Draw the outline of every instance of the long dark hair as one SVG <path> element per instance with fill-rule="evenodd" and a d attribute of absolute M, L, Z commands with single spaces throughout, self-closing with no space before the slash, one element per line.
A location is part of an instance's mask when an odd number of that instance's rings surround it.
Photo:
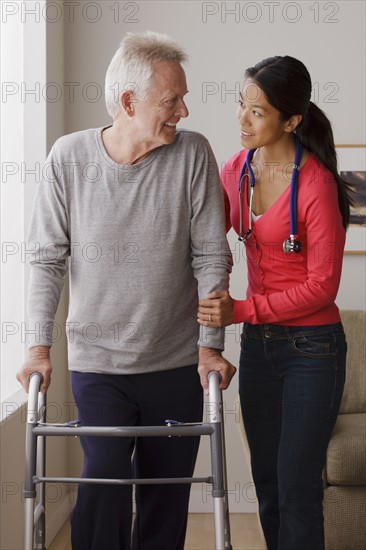
<path fill-rule="evenodd" d="M 296 128 L 295 132 L 305 148 L 314 153 L 333 175 L 337 183 L 339 207 L 342 215 L 344 229 L 348 226 L 352 201 L 352 191 L 350 185 L 339 176 L 338 165 L 332 128 L 329 120 L 322 110 L 310 100 L 312 88 L 311 77 L 306 67 L 301 61 L 289 56 L 275 56 L 264 60 L 246 70 L 245 77 L 254 81 L 265 94 L 270 104 L 278 110 L 282 121 L 288 120 L 294 115 L 302 115 L 302 120 Z"/>

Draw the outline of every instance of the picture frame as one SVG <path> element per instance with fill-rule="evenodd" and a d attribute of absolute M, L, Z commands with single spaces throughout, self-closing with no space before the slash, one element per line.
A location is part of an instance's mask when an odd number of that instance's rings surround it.
<path fill-rule="evenodd" d="M 336 150 L 338 158 L 338 167 L 342 177 L 351 183 L 355 196 L 355 205 L 351 207 L 350 224 L 348 228 L 346 237 L 345 254 L 351 254 L 355 255 L 366 254 L 366 182 L 365 178 L 366 174 L 366 145 L 336 145 Z"/>

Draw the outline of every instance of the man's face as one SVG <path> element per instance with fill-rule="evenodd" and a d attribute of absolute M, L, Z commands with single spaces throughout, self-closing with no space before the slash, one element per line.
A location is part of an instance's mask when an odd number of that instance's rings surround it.
<path fill-rule="evenodd" d="M 134 104 L 134 128 L 136 138 L 145 145 L 148 150 L 164 145 L 172 143 L 175 138 L 176 125 L 181 118 L 187 117 L 189 113 L 184 101 L 184 96 L 188 93 L 186 80 L 184 71 L 178 63 L 164 62 L 155 63 L 148 91 L 145 99 L 137 100 Z"/>

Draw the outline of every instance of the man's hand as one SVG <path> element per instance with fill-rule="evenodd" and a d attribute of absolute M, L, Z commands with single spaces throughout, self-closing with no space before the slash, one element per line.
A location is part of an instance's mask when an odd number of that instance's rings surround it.
<path fill-rule="evenodd" d="M 17 379 L 28 394 L 29 388 L 29 380 L 32 373 L 40 373 L 43 378 L 40 388 L 41 392 L 46 392 L 50 384 L 52 368 L 50 360 L 50 348 L 45 346 L 37 346 L 30 349 L 29 352 L 28 358 L 16 376 Z"/>
<path fill-rule="evenodd" d="M 213 348 L 199 347 L 199 360 L 198 371 L 200 378 L 201 384 L 207 394 L 209 385 L 208 380 L 208 374 L 212 371 L 216 371 L 220 373 L 221 377 L 221 381 L 219 387 L 221 389 L 226 389 L 229 385 L 232 378 L 235 374 L 237 369 L 221 355 L 221 351 Z"/>
<path fill-rule="evenodd" d="M 225 327 L 234 323 L 234 315 L 233 300 L 227 291 L 215 291 L 208 294 L 207 299 L 201 300 L 199 301 L 198 316 L 198 323 L 204 326 L 212 327 L 216 328 Z"/>

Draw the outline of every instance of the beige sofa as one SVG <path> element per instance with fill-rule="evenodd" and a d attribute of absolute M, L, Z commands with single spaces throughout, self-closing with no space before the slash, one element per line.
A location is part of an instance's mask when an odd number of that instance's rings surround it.
<path fill-rule="evenodd" d="M 324 485 L 324 509 L 325 543 L 326 550 L 366 550 L 366 355 L 365 351 L 366 329 L 366 315 L 364 311 L 344 310 L 341 313 L 348 344 L 346 383 L 339 414 L 328 449 L 325 468 L 323 473 Z M 250 465 L 250 454 L 242 421 L 239 423 L 246 460 Z M 262 532 L 263 548 L 266 548 Z M 261 530 L 258 518 L 258 529 Z"/>
<path fill-rule="evenodd" d="M 366 355 L 365 351 L 366 329 L 366 317 L 364 311 L 342 310 L 341 315 L 348 343 L 347 367 L 346 383 L 339 414 L 328 449 L 324 474 L 324 514 L 326 550 L 366 550 Z"/>

